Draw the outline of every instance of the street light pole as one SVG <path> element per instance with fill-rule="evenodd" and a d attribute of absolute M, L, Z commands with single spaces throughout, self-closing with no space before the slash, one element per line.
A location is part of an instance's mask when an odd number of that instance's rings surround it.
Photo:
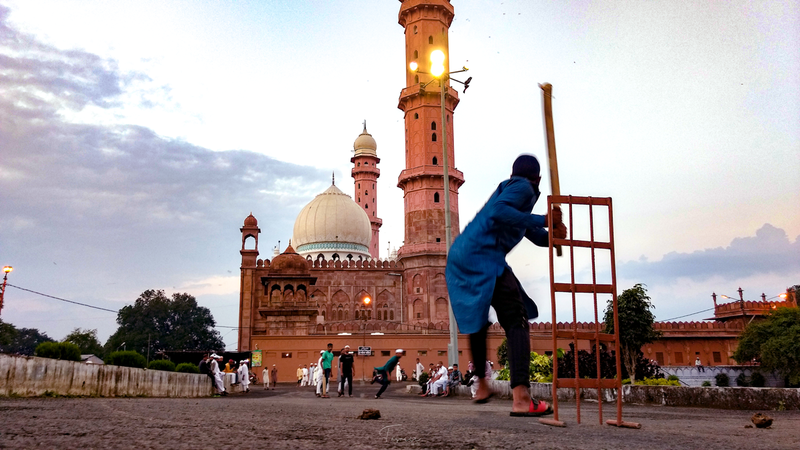
<path fill-rule="evenodd" d="M 11 266 L 4 266 L 3 269 L 4 275 L 3 279 L 2 290 L 0 290 L 0 310 L 1 312 L 3 306 L 4 296 L 6 290 L 7 284 L 7 277 L 9 272 L 13 271 L 13 267 Z"/>

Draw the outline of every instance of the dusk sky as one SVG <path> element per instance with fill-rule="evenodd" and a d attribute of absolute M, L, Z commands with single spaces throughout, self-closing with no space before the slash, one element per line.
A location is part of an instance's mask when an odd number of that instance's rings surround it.
<path fill-rule="evenodd" d="M 284 250 L 300 209 L 329 186 L 334 172 L 337 186 L 352 196 L 350 153 L 364 121 L 378 145 L 381 174 L 378 184 L 381 256 L 403 244 L 403 198 L 396 179 L 404 166 L 403 114 L 396 106 L 405 81 L 404 33 L 396 18 L 401 4 L 391 0 L 282 2 L 0 0 L 0 264 L 15 267 L 7 280 L 15 286 L 116 311 L 150 288 L 192 294 L 213 313 L 229 351 L 237 347 L 241 223 L 251 211 L 259 221 L 261 258 L 270 258 L 278 241 Z M 553 83 L 553 107 L 562 194 L 613 198 L 618 288 L 646 283 L 659 319 L 699 320 L 713 316 L 712 308 L 711 292 L 733 296 L 741 286 L 746 300 L 774 297 L 800 280 L 800 5 L 795 1 L 647 1 L 582 2 L 453 0 L 456 16 L 450 30 L 450 70 L 468 67 L 473 80 L 455 112 L 455 165 L 467 179 L 459 194 L 462 229 L 509 172 L 518 154 L 531 152 L 547 163 L 539 83 Z M 102 343 L 116 330 L 115 313 L 78 306 L 9 287 L 0 319 L 19 327 L 36 328 L 59 341 L 74 328 L 97 329 Z M 542 320 L 550 320 L 547 251 L 523 242 L 509 257 L 510 264 L 540 308 Z M 565 275 L 566 259 L 557 261 L 557 276 Z M 543 197 L 533 211 L 543 215 L 547 201 Z M 549 195 L 549 181 L 545 172 L 541 190 Z M 582 308 L 578 318 L 590 320 L 591 314 Z M 587 264 L 575 259 L 583 277 Z M 570 313 L 559 305 L 559 318 Z"/>

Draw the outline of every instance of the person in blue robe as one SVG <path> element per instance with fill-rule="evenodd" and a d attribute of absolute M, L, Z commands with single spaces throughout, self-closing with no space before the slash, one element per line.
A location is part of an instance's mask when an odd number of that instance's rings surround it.
<path fill-rule="evenodd" d="M 520 155 L 513 164 L 511 177 L 500 184 L 483 207 L 453 243 L 449 251 L 446 269 L 447 286 L 454 315 L 461 333 L 469 334 L 475 372 L 479 379 L 475 402 L 485 403 L 492 395 L 485 372 L 487 337 L 490 306 L 494 308 L 498 321 L 505 331 L 507 337 L 510 380 L 514 401 L 511 415 L 541 415 L 551 412 L 550 405 L 530 398 L 529 364 L 530 346 L 529 321 L 539 316 L 536 304 L 527 295 L 506 261 L 505 256 L 525 237 L 540 248 L 549 246 L 548 215 L 530 214 L 539 197 L 540 165 L 533 155 Z M 562 222 L 561 211 L 557 207 L 553 209 L 554 237 L 566 238 L 566 228 Z"/>

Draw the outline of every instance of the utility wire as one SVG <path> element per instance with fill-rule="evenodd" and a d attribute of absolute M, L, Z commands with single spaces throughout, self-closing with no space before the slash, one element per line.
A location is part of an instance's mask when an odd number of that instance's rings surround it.
<path fill-rule="evenodd" d="M 86 304 L 65 299 L 42 293 L 10 284 L 7 284 L 7 286 L 11 287 L 39 295 L 57 300 L 74 304 L 99 310 L 106 311 L 114 313 L 118 313 L 118 311 Z"/>
<path fill-rule="evenodd" d="M 712 307 L 712 308 L 707 309 L 684 315 L 664 320 L 660 322 L 665 322 L 673 320 L 690 316 L 710 311 L 716 309 Z"/>

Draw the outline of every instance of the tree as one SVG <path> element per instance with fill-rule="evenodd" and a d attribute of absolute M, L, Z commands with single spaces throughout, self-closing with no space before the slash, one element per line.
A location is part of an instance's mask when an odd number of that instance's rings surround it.
<path fill-rule="evenodd" d="M 642 346 L 660 338 L 661 334 L 654 329 L 655 315 L 649 310 L 653 307 L 645 287 L 641 284 L 636 284 L 635 286 L 622 292 L 618 297 L 619 327 L 619 335 L 621 352 L 620 356 L 623 364 L 630 375 L 632 385 L 635 381 L 636 372 L 635 368 L 640 356 Z M 614 333 L 614 322 L 613 299 L 609 299 L 605 313 L 604 320 L 606 333 Z"/>
<path fill-rule="evenodd" d="M 118 313 L 117 322 L 121 327 L 108 339 L 105 348 L 107 354 L 116 350 L 124 344 L 125 349 L 137 351 L 144 355 L 153 355 L 156 351 L 167 350 L 199 350 L 224 349 L 224 344 L 218 331 L 214 330 L 215 322 L 208 308 L 198 306 L 196 299 L 187 293 L 174 293 L 171 299 L 166 296 L 163 290 L 147 290 L 141 294 L 134 304 L 123 307 Z"/>
<path fill-rule="evenodd" d="M 4 323 L 0 321 L 0 352 L 4 353 L 17 354 L 32 356 L 37 346 L 43 342 L 53 342 L 55 341 L 44 333 L 40 333 L 38 329 L 22 328 L 18 329 L 11 324 Z"/>
<path fill-rule="evenodd" d="M 775 310 L 763 320 L 749 324 L 740 337 L 738 347 L 732 356 L 739 364 L 755 360 L 760 363 L 762 368 L 771 371 L 775 371 L 788 379 L 789 384 L 794 385 L 800 384 L 800 308 L 794 307 L 783 307 Z"/>
<path fill-rule="evenodd" d="M 90 329 L 83 330 L 79 328 L 76 328 L 64 338 L 63 342 L 69 342 L 77 345 L 80 349 L 81 354 L 92 354 L 102 359 L 104 354 L 103 347 L 97 337 L 97 329 L 88 330 Z"/>

